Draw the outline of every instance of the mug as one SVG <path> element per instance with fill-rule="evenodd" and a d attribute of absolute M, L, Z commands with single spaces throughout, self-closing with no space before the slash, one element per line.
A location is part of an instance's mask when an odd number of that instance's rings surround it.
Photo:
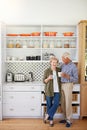
<path fill-rule="evenodd" d="M 58 76 L 61 77 L 62 72 L 58 72 Z"/>

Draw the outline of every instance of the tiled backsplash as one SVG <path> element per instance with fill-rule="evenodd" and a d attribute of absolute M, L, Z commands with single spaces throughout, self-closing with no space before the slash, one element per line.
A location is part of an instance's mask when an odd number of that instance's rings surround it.
<path fill-rule="evenodd" d="M 37 81 L 42 81 L 44 72 L 44 70 L 50 66 L 51 65 L 47 62 L 43 63 L 45 62 L 40 63 L 42 62 L 33 62 L 27 63 L 29 62 L 26 62 L 22 63 L 8 63 L 8 67 L 7 65 L 8 69 L 7 70 L 12 72 L 13 73 L 22 73 L 26 75 L 26 78 L 28 78 L 28 76 L 29 72 L 33 72 L 34 80 Z"/>

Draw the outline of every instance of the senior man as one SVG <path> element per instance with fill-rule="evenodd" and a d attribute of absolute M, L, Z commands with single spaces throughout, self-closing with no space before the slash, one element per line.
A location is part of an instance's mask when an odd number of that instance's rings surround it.
<path fill-rule="evenodd" d="M 72 97 L 73 83 L 79 82 L 78 81 L 78 73 L 76 65 L 72 62 L 71 58 L 70 53 L 66 52 L 62 55 L 62 59 L 63 63 L 61 67 L 61 73 L 62 71 L 61 76 L 61 81 L 62 85 L 61 88 L 62 86 L 61 91 L 61 107 L 64 115 L 64 119 L 59 122 L 61 123 L 66 123 L 66 127 L 70 127 L 72 123 L 71 124 L 72 110 Z"/>

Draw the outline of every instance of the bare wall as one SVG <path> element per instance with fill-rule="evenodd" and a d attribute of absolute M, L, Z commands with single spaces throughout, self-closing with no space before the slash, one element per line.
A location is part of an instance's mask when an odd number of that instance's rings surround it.
<path fill-rule="evenodd" d="M 3 21 L 9 24 L 77 24 L 80 20 L 85 19 L 87 19 L 87 0 L 0 0 L 0 21 Z"/>

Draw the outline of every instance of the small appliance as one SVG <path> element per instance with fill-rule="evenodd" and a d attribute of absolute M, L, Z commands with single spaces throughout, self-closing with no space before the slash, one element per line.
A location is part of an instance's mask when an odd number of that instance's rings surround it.
<path fill-rule="evenodd" d="M 13 73 L 11 72 L 7 72 L 6 75 L 6 81 L 8 82 L 12 82 L 13 80 Z"/>

